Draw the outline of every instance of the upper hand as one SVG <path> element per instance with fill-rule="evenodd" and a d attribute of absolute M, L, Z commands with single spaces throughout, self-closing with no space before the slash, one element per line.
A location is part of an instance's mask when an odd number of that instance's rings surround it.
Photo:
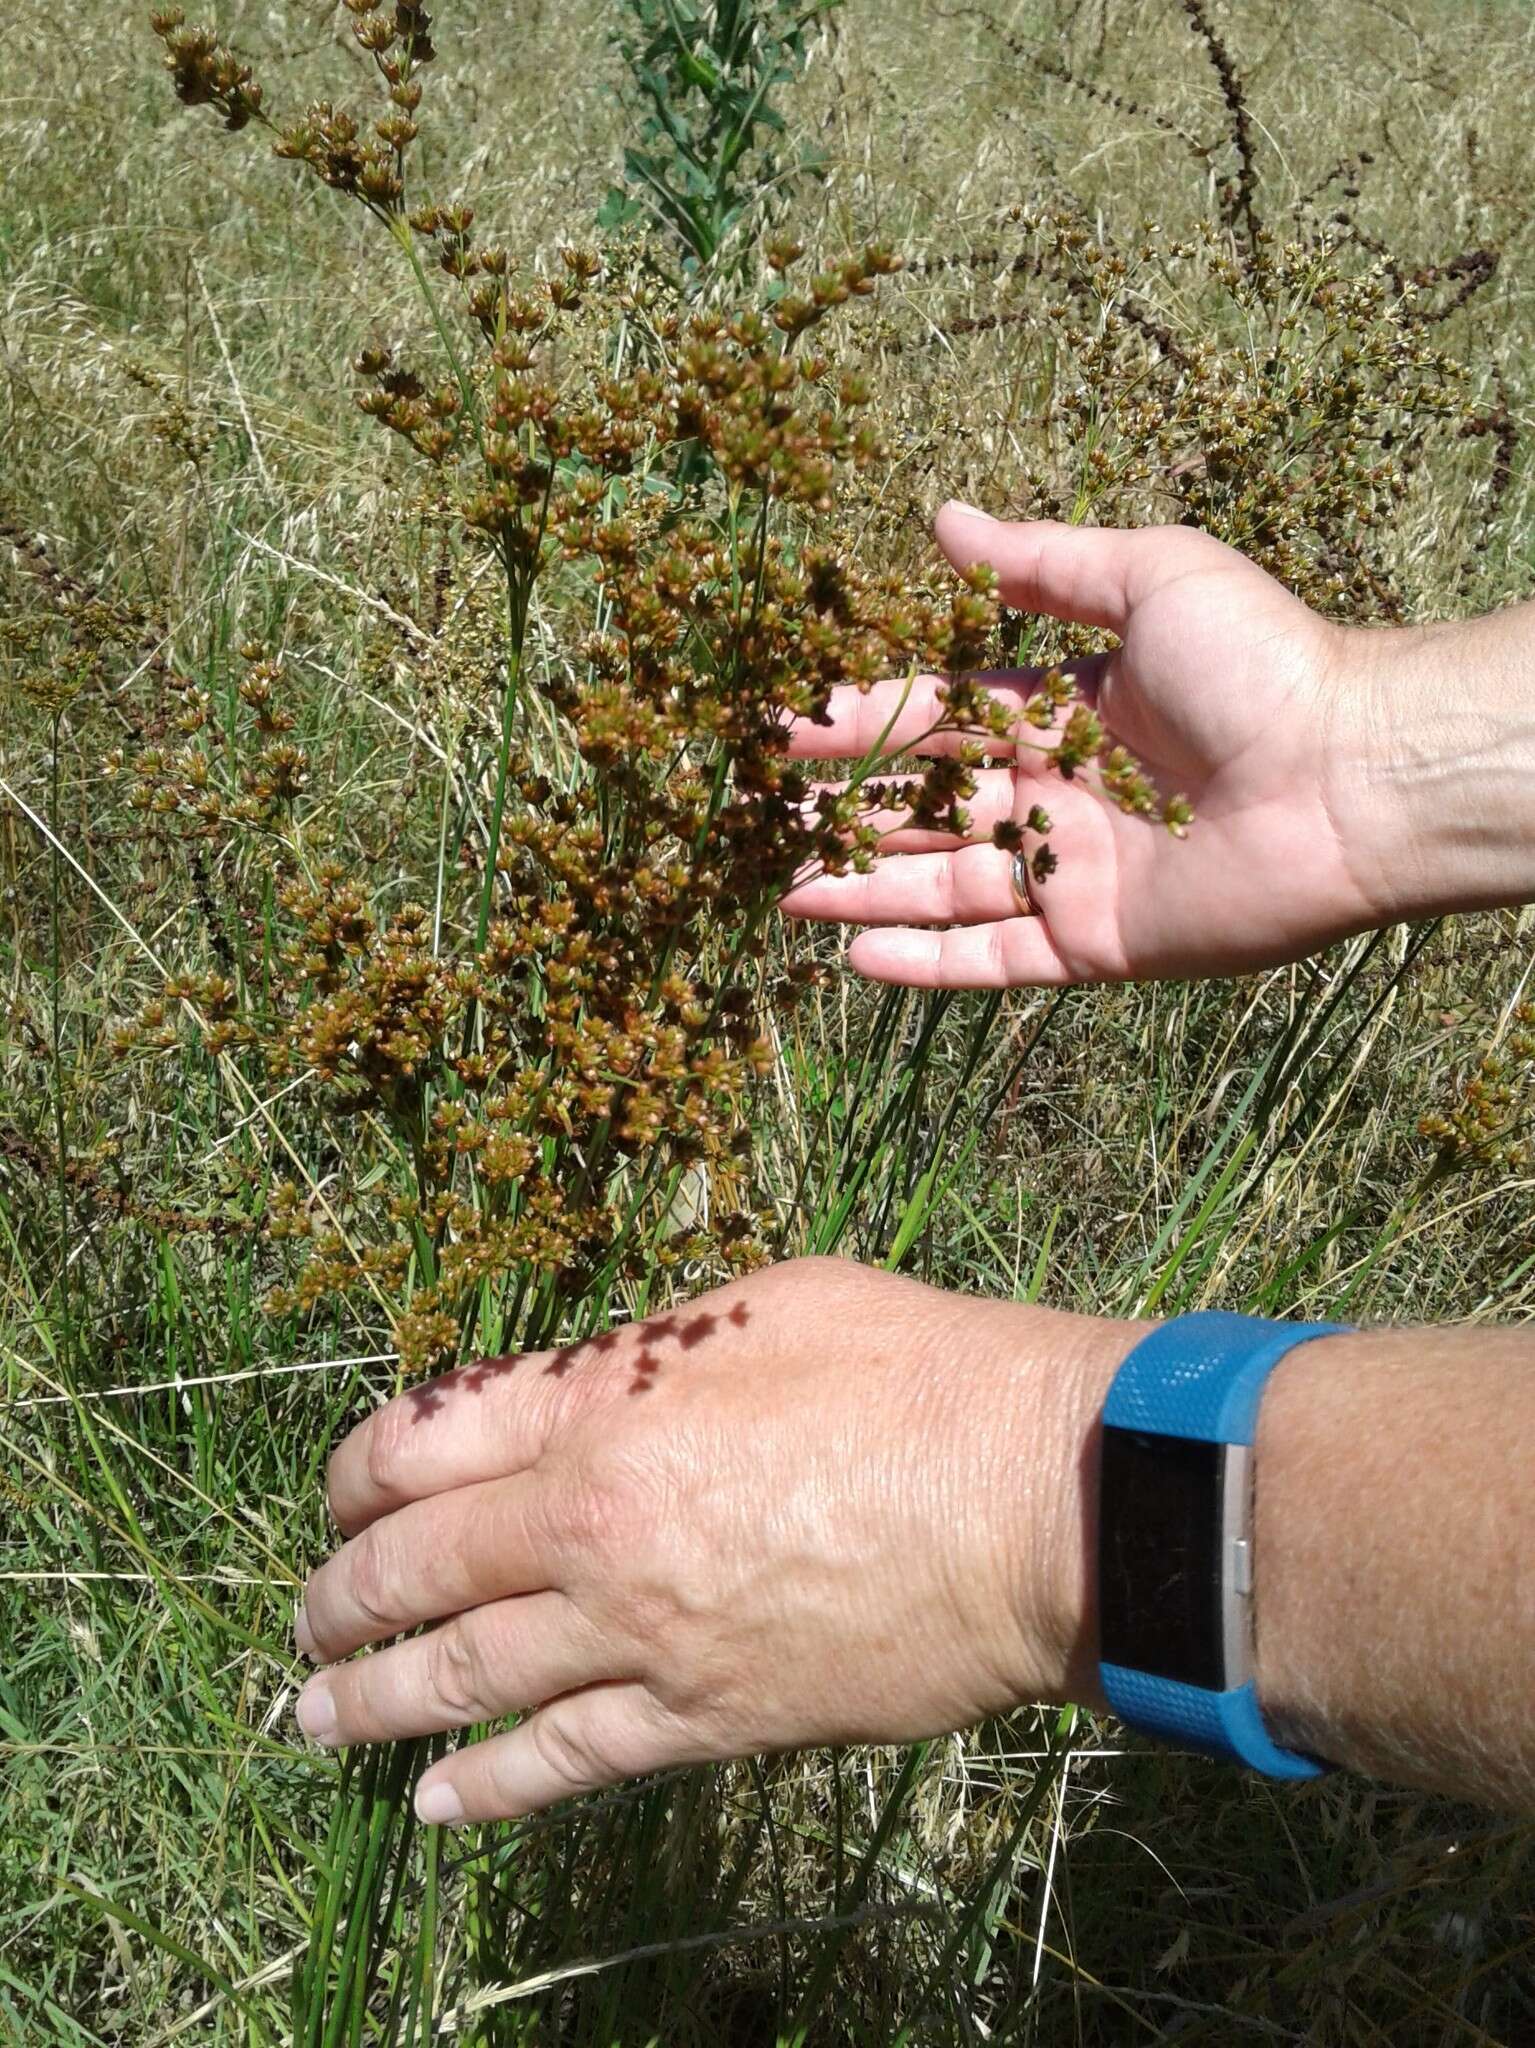
<path fill-rule="evenodd" d="M 1044 523 L 1005 524 L 951 503 L 938 517 L 937 538 L 954 564 L 990 563 L 1007 604 L 1112 631 L 1118 648 L 1068 665 L 1111 736 L 1134 753 L 1164 796 L 1188 796 L 1196 819 L 1185 840 L 1114 807 L 1080 774 L 1070 782 L 1050 769 L 1037 732 L 1020 723 L 1021 745 L 982 741 L 1004 764 L 979 770 L 968 839 L 906 829 L 895 812 L 874 821 L 889 834 L 871 872 L 806 879 L 783 900 L 787 913 L 866 926 L 850 947 L 850 964 L 873 979 L 945 987 L 1045 984 L 1235 972 L 1300 957 L 1344 934 L 1388 921 L 1393 913 L 1353 841 L 1369 837 L 1358 814 L 1370 788 L 1350 735 L 1363 714 L 1339 675 L 1360 636 L 1325 622 L 1239 553 L 1190 528 L 1092 529 Z M 799 757 L 864 757 L 882 738 L 886 752 L 902 751 L 942 719 L 942 680 L 925 677 L 833 692 L 829 724 L 797 721 L 790 744 Z M 996 821 L 1023 821 L 1035 804 L 1047 811 L 1058 870 L 1031 886 L 1033 916 L 1018 906 L 1009 856 L 990 842 Z M 996 691 L 1020 705 L 1043 671 L 999 672 Z M 930 738 L 918 751 L 954 750 L 959 734 Z"/>
<path fill-rule="evenodd" d="M 568 1794 L 663 1767 L 834 1740 L 893 1740 L 946 1731 L 1028 1698 L 1093 1696 L 1085 1530 L 1092 1431 L 1107 1381 L 1135 1332 L 1127 1325 L 940 1294 L 915 1282 L 831 1259 L 781 1265 L 672 1312 L 563 1351 L 474 1365 L 401 1395 L 364 1422 L 336 1451 L 329 1482 L 333 1512 L 348 1542 L 311 1577 L 297 1630 L 301 1649 L 334 1668 L 309 1681 L 299 1723 L 318 1739 L 341 1743 L 426 1734 L 538 1709 L 512 1730 L 454 1752 L 423 1777 L 418 1808 L 427 1820 L 521 1815 Z M 428 1624 L 440 1625 L 350 1663 L 350 1652 Z"/>

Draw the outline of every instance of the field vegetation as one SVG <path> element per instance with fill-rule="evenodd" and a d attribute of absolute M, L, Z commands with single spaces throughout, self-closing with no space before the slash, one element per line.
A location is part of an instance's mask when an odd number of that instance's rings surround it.
<path fill-rule="evenodd" d="M 327 1449 L 405 1374 L 650 1312 L 759 1260 L 834 1251 L 970 1290 L 1116 1314 L 1222 1307 L 1393 1320 L 1524 1318 L 1535 1301 L 1525 913 L 1398 929 L 1241 983 L 928 998 L 853 983 L 831 934 L 783 931 L 771 903 L 800 862 L 859 835 L 858 801 L 806 813 L 773 734 L 839 679 L 1068 656 L 1091 641 L 1010 613 L 935 561 L 928 526 L 942 499 L 1093 522 L 1187 519 L 1243 547 L 1320 609 L 1359 623 L 1452 617 L 1531 594 L 1531 20 L 1500 0 L 1027 0 L 1019 6 L 658 0 L 370 5 L 226 0 L 212 29 L 88 0 L 9 25 L 0 109 L 0 920 L 7 1028 L 0 1050 L 0 1641 L 0 2039 L 31 2043 L 841 2044 L 1118 2041 L 1512 2044 L 1535 2036 L 1530 1828 L 1347 1778 L 1281 1791 L 1145 1745 L 1079 1711 L 1039 1711 L 911 1750 L 827 1752 L 674 1775 L 513 1825 L 423 1840 L 407 1817 L 424 1744 L 337 1760 L 295 1735 L 294 1596 L 324 1548 Z M 1155 832 L 1184 824 L 1079 722 L 1083 769 Z M 934 812 L 964 801 L 950 763 L 929 778 Z"/>

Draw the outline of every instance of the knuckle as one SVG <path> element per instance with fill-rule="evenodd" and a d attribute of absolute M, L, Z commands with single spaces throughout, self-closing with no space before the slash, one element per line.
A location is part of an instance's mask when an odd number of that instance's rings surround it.
<path fill-rule="evenodd" d="M 807 1343 L 821 1344 L 830 1321 L 845 1314 L 857 1317 L 870 1309 L 892 1277 L 848 1258 L 829 1254 L 811 1254 L 779 1262 L 726 1289 L 733 1305 L 729 1318 L 729 1351 L 720 1354 L 738 1365 L 761 1364 L 765 1359 L 794 1355 Z"/>
<path fill-rule="evenodd" d="M 371 1416 L 366 1426 L 364 1465 L 368 1480 L 373 1488 L 386 1495 L 391 1494 L 400 1466 L 404 1420 L 399 1402 L 391 1402 Z"/>
<path fill-rule="evenodd" d="M 641 1517 L 640 1488 L 625 1460 L 610 1458 L 590 1458 L 570 1471 L 558 1492 L 557 1512 L 563 1538 L 580 1552 L 601 1558 L 623 1556 L 637 1533 Z"/>
<path fill-rule="evenodd" d="M 632 1342 L 631 1326 L 611 1337 L 600 1351 L 593 1342 L 575 1346 L 565 1356 L 564 1368 L 524 1390 L 524 1413 L 536 1413 L 546 1439 L 568 1431 L 608 1403 L 621 1374 L 624 1361 L 620 1354 L 622 1347 Z"/>
<path fill-rule="evenodd" d="M 697 1480 L 697 1462 L 691 1445 L 688 1418 L 672 1403 L 665 1427 L 659 1431 L 639 1423 L 624 1442 L 610 1445 L 588 1442 L 574 1450 L 548 1496 L 546 1533 L 554 1550 L 572 1556 L 581 1578 L 614 1591 L 633 1583 L 644 1559 L 655 1556 L 658 1544 L 683 1514 Z"/>
<path fill-rule="evenodd" d="M 850 1262 L 830 1255 L 810 1254 L 785 1260 L 765 1268 L 738 1284 L 744 1294 L 748 1290 L 768 1297 L 778 1292 L 786 1293 L 792 1299 L 806 1290 L 821 1290 L 835 1284 L 853 1270 Z"/>
<path fill-rule="evenodd" d="M 828 1254 L 814 1254 L 795 1261 L 796 1270 L 812 1284 L 824 1286 L 838 1284 L 859 1284 L 870 1270 L 851 1259 Z"/>
<path fill-rule="evenodd" d="M 827 1254 L 805 1256 L 775 1270 L 783 1272 L 795 1286 L 806 1306 L 819 1322 L 829 1311 L 829 1298 L 872 1295 L 882 1291 L 890 1276 L 850 1258 Z"/>
<path fill-rule="evenodd" d="M 484 1644 L 466 1616 L 446 1622 L 427 1639 L 427 1680 L 436 1702 L 463 1722 L 494 1717 L 485 1672 Z"/>
<path fill-rule="evenodd" d="M 455 1611 L 494 1594 L 499 1559 L 512 1547 L 515 1526 L 508 1514 L 503 1489 L 492 1490 L 475 1516 L 449 1518 L 430 1536 L 432 1564 L 422 1575 L 432 1594 L 444 1602 L 438 1612 Z"/>
<path fill-rule="evenodd" d="M 541 1761 L 555 1781 L 575 1791 L 601 1782 L 612 1775 L 609 1761 L 593 1741 L 588 1731 L 572 1716 L 553 1708 L 547 1708 L 534 1715 L 527 1725 L 531 1741 Z"/>
<path fill-rule="evenodd" d="M 758 1278 L 782 1285 L 791 1286 L 801 1283 L 813 1285 L 835 1273 L 842 1262 L 826 1254 L 811 1254 L 785 1261 L 768 1269 Z"/>
<path fill-rule="evenodd" d="M 396 1633 L 400 1625 L 397 1600 L 394 1590 L 396 1576 L 386 1542 L 375 1525 L 353 1540 L 348 1550 L 348 1582 L 352 1600 L 369 1625 L 386 1634 Z"/>

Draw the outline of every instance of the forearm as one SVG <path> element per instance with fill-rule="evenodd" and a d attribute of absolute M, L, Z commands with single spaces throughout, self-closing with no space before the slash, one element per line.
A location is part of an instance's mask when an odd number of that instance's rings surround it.
<path fill-rule="evenodd" d="M 1396 629 L 1350 629 L 1339 635 L 1335 731 L 1329 738 L 1335 825 L 1361 888 L 1390 920 L 1535 901 L 1535 604 L 1524 604 L 1471 621 Z"/>
<path fill-rule="evenodd" d="M 1467 1328 L 1365 1331 L 1298 1346 L 1277 1368 L 1265 1389 L 1257 1438 L 1254 1549 L 1257 1683 L 1266 1718 L 1280 1742 L 1371 1775 L 1496 1805 L 1535 1807 L 1535 1330 Z M 1067 1606 L 1077 1608 L 1066 1691 L 1096 1700 L 1095 1553 L 1098 1411 L 1119 1361 L 1144 1327 L 1104 1324 L 1102 1348 L 1082 1384 L 1081 1454 L 1063 1486 L 1071 1505 L 1061 1524 L 1081 1530 L 1082 1549 L 1067 1568 Z"/>
<path fill-rule="evenodd" d="M 1255 1551 L 1258 1683 L 1265 1712 L 1289 1743 L 1372 1774 L 1498 1804 L 1535 1806 L 1535 1336 L 1510 1328 L 1369 1331 L 1297 1348 L 1276 1371 L 1264 1395 L 1256 1451 Z"/>

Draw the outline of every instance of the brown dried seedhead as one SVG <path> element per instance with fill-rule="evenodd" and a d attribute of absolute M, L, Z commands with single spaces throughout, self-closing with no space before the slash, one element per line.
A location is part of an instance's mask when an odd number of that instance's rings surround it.
<path fill-rule="evenodd" d="M 1524 1002 L 1516 1007 L 1511 1028 L 1499 1048 L 1484 1055 L 1447 1110 L 1423 1115 L 1418 1124 L 1419 1135 L 1435 1145 L 1438 1172 L 1490 1167 L 1505 1172 L 1527 1172 L 1535 1158 L 1530 1135 L 1535 1109 L 1535 1004 Z"/>
<path fill-rule="evenodd" d="M 348 0 L 354 35 L 374 61 L 385 109 L 375 120 L 320 102 L 293 121 L 273 120 L 247 68 L 205 31 L 155 17 L 181 97 L 270 129 L 276 153 L 368 210 L 431 273 L 433 348 L 377 339 L 356 353 L 360 407 L 418 457 L 427 489 L 401 488 L 400 528 L 431 540 L 388 566 L 400 639 L 387 658 L 445 766 L 446 790 L 406 776 L 399 803 L 421 796 L 423 816 L 390 829 L 398 868 L 359 857 L 369 826 L 306 730 L 288 659 L 261 643 L 244 648 L 231 688 L 211 692 L 162 667 L 157 702 L 173 704 L 122 757 L 132 802 L 163 853 L 203 860 L 228 956 L 190 965 L 119 1041 L 160 1055 L 185 1030 L 244 1078 L 231 1106 L 281 1090 L 320 1170 L 286 1177 L 268 1196 L 266 1235 L 288 1265 L 273 1305 L 298 1317 L 370 1295 L 390 1307 L 402 1356 L 415 1367 L 452 1357 L 488 1319 L 507 1342 L 547 1341 L 659 1266 L 685 1263 L 703 1277 L 762 1255 L 746 1166 L 754 1088 L 771 1059 L 770 1018 L 814 979 L 808 968 L 777 966 L 765 934 L 775 899 L 803 866 L 868 863 L 879 786 L 820 800 L 785 748 L 788 719 L 823 714 L 832 689 L 922 667 L 950 674 L 952 722 L 991 730 L 1002 713 L 969 674 L 995 653 L 996 603 L 986 569 L 935 591 L 857 562 L 842 506 L 884 459 L 867 370 L 827 338 L 899 263 L 887 248 L 866 247 L 808 272 L 794 243 L 774 241 L 763 292 L 733 302 L 681 305 L 636 253 L 569 248 L 542 274 L 481 237 L 469 206 L 418 202 L 409 187 L 430 24 L 420 7 Z M 1126 809 L 1156 808 L 1145 782 L 1058 676 L 1034 715 L 1063 725 L 1062 773 L 1092 766 Z M 913 804 L 923 820 L 955 824 L 973 786 L 967 761 L 931 762 Z M 679 1229 L 675 1199 L 682 1176 L 703 1174 L 710 1197 Z"/>

